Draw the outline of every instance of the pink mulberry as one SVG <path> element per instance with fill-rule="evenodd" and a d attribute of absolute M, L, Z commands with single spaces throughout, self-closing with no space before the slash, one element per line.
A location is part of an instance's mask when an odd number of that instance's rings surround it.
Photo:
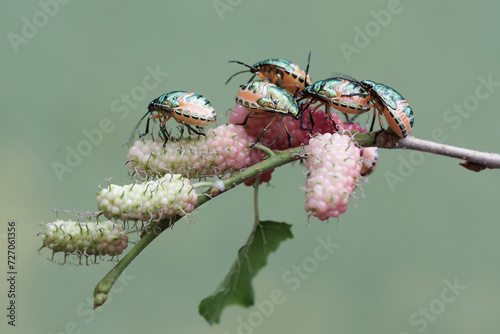
<path fill-rule="evenodd" d="M 307 155 L 306 162 L 306 166 L 309 171 L 306 186 L 306 202 L 305 209 L 309 214 L 319 218 L 321 220 L 325 220 L 331 217 L 337 217 L 346 211 L 349 200 L 356 187 L 358 178 L 360 177 L 361 168 L 360 149 L 353 144 L 350 136 L 336 134 L 328 134 L 318 135 L 310 140 L 306 150 Z"/>

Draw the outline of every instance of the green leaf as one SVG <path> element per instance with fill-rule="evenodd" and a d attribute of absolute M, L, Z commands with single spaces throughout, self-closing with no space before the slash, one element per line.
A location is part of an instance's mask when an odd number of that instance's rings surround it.
<path fill-rule="evenodd" d="M 293 238 L 290 224 L 271 221 L 263 221 L 256 224 L 247 242 L 238 252 L 238 256 L 224 280 L 214 292 L 209 296 L 201 301 L 199 307 L 199 312 L 206 320 L 209 324 L 219 323 L 221 313 L 225 307 L 234 304 L 238 304 L 247 307 L 254 305 L 254 292 L 251 283 L 251 281 L 258 271 L 266 265 L 268 255 L 276 250 L 282 241 Z"/>

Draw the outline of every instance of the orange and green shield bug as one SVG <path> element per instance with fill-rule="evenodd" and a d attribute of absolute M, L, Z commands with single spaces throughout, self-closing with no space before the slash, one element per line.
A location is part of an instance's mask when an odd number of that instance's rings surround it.
<path fill-rule="evenodd" d="M 379 123 L 382 129 L 384 128 L 381 117 L 381 114 L 383 114 L 390 128 L 401 138 L 405 138 L 411 131 L 414 124 L 414 117 L 413 112 L 407 101 L 395 90 L 385 85 L 368 80 L 365 80 L 360 83 L 371 95 L 375 101 L 374 117 L 371 126 L 370 131 L 372 131 L 376 114 L 378 109 Z"/>
<path fill-rule="evenodd" d="M 268 117 L 270 112 L 275 115 L 267 126 L 262 131 L 258 137 L 256 142 L 253 146 L 259 142 L 264 133 L 275 120 L 279 116 L 286 130 L 289 144 L 291 147 L 291 137 L 288 129 L 283 119 L 284 116 L 289 116 L 299 120 L 301 117 L 301 113 L 297 104 L 293 96 L 287 91 L 278 87 L 274 84 L 268 82 L 258 81 L 254 81 L 241 85 L 235 101 L 250 111 L 242 123 L 236 125 L 245 125 L 249 118 Z"/>
<path fill-rule="evenodd" d="M 249 82 L 253 80 L 256 75 L 263 80 L 273 83 L 281 88 L 286 89 L 289 93 L 294 94 L 301 91 L 306 87 L 312 83 L 308 73 L 309 63 L 305 72 L 297 65 L 288 60 L 276 58 L 274 59 L 269 59 L 262 61 L 256 63 L 252 66 L 239 61 L 231 61 L 245 66 L 249 68 L 249 70 L 241 71 L 234 74 L 227 80 L 226 84 L 236 75 L 247 72 L 253 73 L 253 75 Z"/>
<path fill-rule="evenodd" d="M 330 117 L 336 129 L 336 125 L 330 112 L 330 107 L 346 114 L 361 114 L 369 111 L 372 107 L 372 96 L 356 81 L 350 80 L 340 77 L 336 77 L 319 81 L 307 87 L 300 93 L 301 97 L 298 101 L 305 99 L 309 100 L 307 106 L 318 102 L 318 105 L 311 110 L 311 114 L 316 110 L 324 106 L 326 112 Z"/>
<path fill-rule="evenodd" d="M 184 125 L 191 131 L 199 135 L 204 135 L 202 127 L 216 122 L 216 113 L 210 102 L 204 96 L 192 92 L 182 91 L 173 91 L 162 95 L 154 100 L 149 104 L 147 113 L 141 119 L 134 130 L 135 133 L 141 122 L 146 116 L 150 115 L 147 121 L 145 133 L 141 134 L 140 137 L 149 133 L 149 124 L 151 119 L 160 119 L 160 128 L 161 132 L 165 138 L 165 146 L 169 136 L 165 128 L 165 124 L 171 117 L 179 123 Z M 196 126 L 195 130 L 192 126 Z"/>

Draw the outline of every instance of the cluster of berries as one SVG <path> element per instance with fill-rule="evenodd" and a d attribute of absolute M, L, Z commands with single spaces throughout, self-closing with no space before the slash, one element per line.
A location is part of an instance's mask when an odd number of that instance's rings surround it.
<path fill-rule="evenodd" d="M 111 184 L 97 195 L 97 204 L 101 214 L 110 219 L 126 221 L 155 221 L 175 216 L 183 216 L 193 211 L 198 200 L 198 196 L 189 180 L 177 174 L 166 174 L 162 177 L 143 182 L 120 186 Z M 120 255 L 127 246 L 128 242 L 127 230 L 122 226 L 112 221 L 94 223 L 90 222 L 78 222 L 58 220 L 55 222 L 46 224 L 44 232 L 39 233 L 43 242 L 43 247 L 51 248 L 54 252 L 64 252 L 65 256 L 71 254 L 79 257 L 93 255 Z"/>

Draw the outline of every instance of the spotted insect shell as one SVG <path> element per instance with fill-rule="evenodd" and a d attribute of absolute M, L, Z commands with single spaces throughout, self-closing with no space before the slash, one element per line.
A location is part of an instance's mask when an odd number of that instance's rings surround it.
<path fill-rule="evenodd" d="M 339 111 L 350 114 L 359 114 L 369 111 L 372 107 L 372 96 L 356 82 L 339 77 L 336 77 L 319 81 L 305 88 L 302 92 L 302 96 L 311 99 L 315 98 Z"/>
<path fill-rule="evenodd" d="M 236 102 L 244 107 L 256 112 L 267 112 L 288 115 L 298 119 L 300 118 L 300 113 L 299 108 L 295 100 L 291 94 L 285 90 L 278 87 L 271 83 L 259 81 L 254 81 L 241 86 L 236 98 Z"/>
<path fill-rule="evenodd" d="M 214 123 L 216 120 L 216 113 L 210 102 L 205 98 L 202 95 L 191 92 L 181 91 L 172 91 L 174 92 L 167 93 L 154 100 L 150 103 L 149 110 L 162 113 L 166 117 L 171 116 L 179 123 L 185 123 L 197 126 L 205 126 Z"/>
<path fill-rule="evenodd" d="M 279 80 L 278 73 L 281 77 L 281 81 L 282 87 L 292 94 L 294 94 L 298 91 L 302 91 L 305 87 L 311 85 L 312 82 L 308 74 L 297 65 L 285 59 L 275 58 L 277 59 L 268 59 L 257 63 L 252 66 L 259 71 L 254 71 L 261 79 L 270 81 L 272 83 L 279 85 Z"/>
<path fill-rule="evenodd" d="M 369 90 L 376 101 L 376 107 L 384 116 L 389 126 L 399 137 L 404 138 L 410 133 L 414 124 L 414 117 L 413 112 L 407 101 L 395 90 L 383 84 L 372 82 L 374 81 L 366 80 L 361 82 L 365 89 Z"/>

